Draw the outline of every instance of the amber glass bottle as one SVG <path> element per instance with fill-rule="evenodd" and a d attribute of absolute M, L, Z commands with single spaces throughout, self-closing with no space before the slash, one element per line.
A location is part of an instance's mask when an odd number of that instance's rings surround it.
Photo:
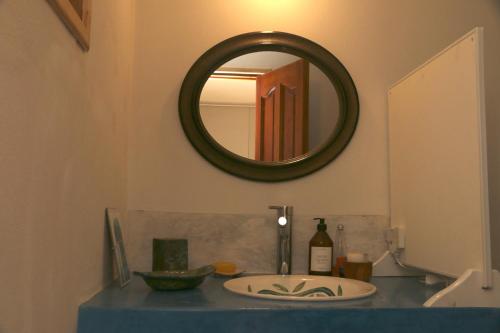
<path fill-rule="evenodd" d="M 333 246 L 333 242 L 329 236 L 326 231 L 327 227 L 324 221 L 324 218 L 316 218 L 313 220 L 319 220 L 319 224 L 317 226 L 317 231 L 313 237 L 310 241 L 309 246 L 309 275 L 320 275 L 331 276 L 332 270 L 332 262 Z"/>

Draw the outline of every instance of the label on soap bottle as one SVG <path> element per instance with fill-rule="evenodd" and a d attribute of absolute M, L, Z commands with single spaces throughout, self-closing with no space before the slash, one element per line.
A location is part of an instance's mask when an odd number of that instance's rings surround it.
<path fill-rule="evenodd" d="M 332 247 L 311 247 L 311 265 L 310 270 L 316 272 L 331 272 L 332 266 L 331 267 L 332 261 Z"/>

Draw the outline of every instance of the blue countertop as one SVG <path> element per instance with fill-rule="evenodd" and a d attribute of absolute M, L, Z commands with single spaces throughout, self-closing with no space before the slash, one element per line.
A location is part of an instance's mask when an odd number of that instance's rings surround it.
<path fill-rule="evenodd" d="M 214 332 L 384 332 L 489 332 L 500 333 L 500 308 L 423 308 L 422 304 L 439 289 L 424 285 L 415 278 L 374 278 L 371 282 L 377 286 L 377 293 L 365 299 L 334 302 L 299 302 L 264 300 L 237 295 L 225 290 L 222 285 L 225 279 L 213 277 L 208 277 L 202 285 L 192 290 L 169 292 L 153 292 L 139 277 L 133 277 L 131 283 L 123 289 L 115 285 L 110 286 L 79 307 L 78 333 L 105 333 Z"/>

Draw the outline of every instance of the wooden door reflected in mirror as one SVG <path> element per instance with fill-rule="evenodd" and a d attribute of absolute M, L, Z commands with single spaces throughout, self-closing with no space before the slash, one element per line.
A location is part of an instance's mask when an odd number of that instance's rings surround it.
<path fill-rule="evenodd" d="M 301 59 L 257 77 L 256 84 L 256 126 L 255 159 L 261 161 L 280 161 L 293 158 L 304 154 L 308 148 L 308 91 L 309 65 L 307 61 Z"/>

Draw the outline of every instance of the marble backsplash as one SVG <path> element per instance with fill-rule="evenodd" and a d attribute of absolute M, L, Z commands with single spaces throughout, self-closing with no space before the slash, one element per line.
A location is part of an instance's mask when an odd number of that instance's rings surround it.
<path fill-rule="evenodd" d="M 151 271 L 152 262 L 152 238 L 188 238 L 189 267 L 194 268 L 218 261 L 231 261 L 236 263 L 238 267 L 248 272 L 263 273 L 276 273 L 277 236 L 276 215 L 220 214 L 182 213 L 155 211 L 132 210 L 128 212 L 124 224 L 124 228 L 127 256 L 131 270 Z M 325 215 L 330 237 L 334 239 L 337 224 L 344 224 L 348 251 L 366 252 L 371 260 L 375 260 L 385 252 L 384 229 L 389 226 L 388 218 L 384 216 L 348 215 L 350 216 Z M 316 230 L 317 221 L 311 221 L 316 216 L 308 215 L 294 215 L 292 225 L 292 273 L 297 274 L 306 273 L 308 268 L 308 244 Z"/>

